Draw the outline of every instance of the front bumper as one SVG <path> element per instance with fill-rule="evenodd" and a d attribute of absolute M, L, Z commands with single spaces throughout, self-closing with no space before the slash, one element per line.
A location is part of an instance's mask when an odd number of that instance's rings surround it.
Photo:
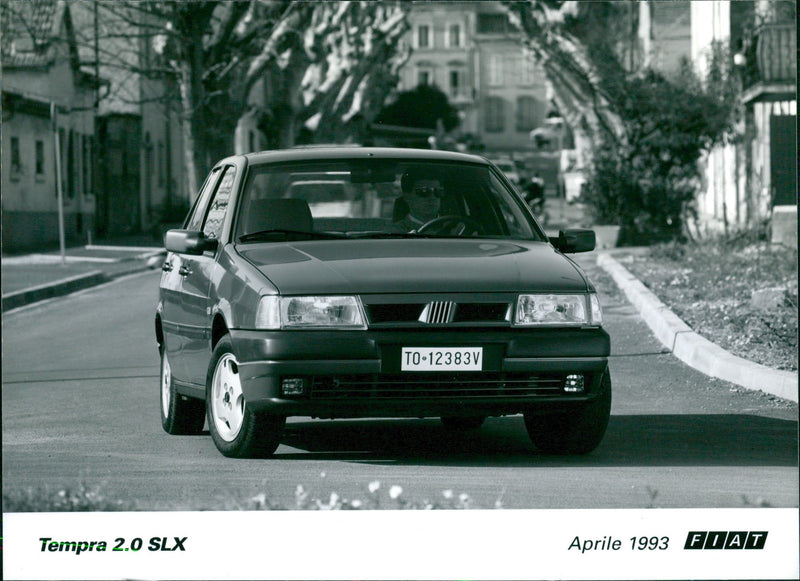
<path fill-rule="evenodd" d="M 461 415 L 501 415 L 553 410 L 593 399 L 598 392 L 602 375 L 606 371 L 610 345 L 608 334 L 600 327 L 567 329 L 493 329 L 342 331 L 232 331 L 231 336 L 237 357 L 244 395 L 251 409 L 279 415 L 323 417 L 415 417 Z M 484 357 L 481 371 L 400 371 L 401 347 L 482 347 Z M 302 394 L 287 396 L 282 393 L 282 381 L 289 378 L 302 380 L 305 387 Z M 570 393 L 564 389 L 566 375 L 583 375 L 584 391 Z"/>

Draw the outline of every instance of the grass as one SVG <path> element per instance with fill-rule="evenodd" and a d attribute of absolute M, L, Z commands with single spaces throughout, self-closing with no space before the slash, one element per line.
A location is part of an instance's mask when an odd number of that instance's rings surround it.
<path fill-rule="evenodd" d="M 664 244 L 651 247 L 647 253 L 618 256 L 618 260 L 697 333 L 739 357 L 777 369 L 797 371 L 798 367 L 798 251 L 751 238 L 743 237 L 735 240 L 718 239 L 686 244 Z M 754 291 L 770 288 L 786 289 L 784 303 L 770 310 L 761 310 L 751 305 L 751 298 Z"/>

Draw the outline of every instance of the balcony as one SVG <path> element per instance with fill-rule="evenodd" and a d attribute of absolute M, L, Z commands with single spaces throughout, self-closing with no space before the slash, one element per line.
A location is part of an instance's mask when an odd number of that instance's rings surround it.
<path fill-rule="evenodd" d="M 797 82 L 796 45 L 796 29 L 794 24 L 781 24 L 762 25 L 756 32 L 746 53 L 746 61 L 743 79 L 744 83 L 743 102 L 795 99 Z"/>

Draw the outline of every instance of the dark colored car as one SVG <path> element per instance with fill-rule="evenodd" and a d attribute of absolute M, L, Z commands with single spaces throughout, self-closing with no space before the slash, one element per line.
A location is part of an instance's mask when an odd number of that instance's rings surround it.
<path fill-rule="evenodd" d="M 278 447 L 287 415 L 320 418 L 397 417 L 439 417 L 449 429 L 477 429 L 486 417 L 521 413 L 533 444 L 547 453 L 587 453 L 600 444 L 610 414 L 609 337 L 601 325 L 601 309 L 592 282 L 565 253 L 591 251 L 596 243 L 592 230 L 566 230 L 549 239 L 503 174 L 482 157 L 441 151 L 336 147 L 273 151 L 234 156 L 218 162 L 204 183 L 182 229 L 168 231 L 155 327 L 161 358 L 161 411 L 163 428 L 170 434 L 201 433 L 206 418 L 213 441 L 224 456 L 268 456 Z M 309 183 L 314 183 L 314 200 L 321 199 L 318 188 L 332 185 L 324 200 L 308 202 Z M 429 213 L 424 221 L 412 213 L 423 207 Z"/>

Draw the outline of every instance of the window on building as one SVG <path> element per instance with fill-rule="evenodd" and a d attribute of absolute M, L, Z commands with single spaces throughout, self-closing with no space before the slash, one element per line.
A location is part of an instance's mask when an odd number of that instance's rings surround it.
<path fill-rule="evenodd" d="M 21 159 L 19 137 L 10 137 L 11 163 L 11 179 L 18 180 L 22 170 L 21 165 Z"/>
<path fill-rule="evenodd" d="M 45 172 L 44 149 L 44 142 L 41 140 L 36 140 L 35 145 L 35 174 L 36 178 L 40 179 L 44 178 Z"/>
<path fill-rule="evenodd" d="M 519 62 L 520 66 L 519 84 L 528 86 L 535 84 L 536 79 L 535 68 L 535 63 L 533 59 L 522 56 Z"/>
<path fill-rule="evenodd" d="M 517 98 L 516 121 L 516 130 L 520 132 L 530 132 L 535 128 L 536 106 L 536 98 L 529 96 L 521 96 Z"/>
<path fill-rule="evenodd" d="M 506 34 L 509 30 L 508 17 L 504 14 L 484 14 L 478 13 L 476 25 L 478 34 Z"/>
<path fill-rule="evenodd" d="M 67 188 L 66 190 L 68 199 L 73 199 L 79 187 L 79 183 L 80 175 L 78 171 L 78 153 L 76 141 L 77 137 L 76 132 L 70 130 L 68 137 L 67 158 L 67 162 L 65 166 L 65 170 L 67 181 Z"/>
<path fill-rule="evenodd" d="M 93 137 L 90 135 L 85 135 L 83 139 L 83 154 L 82 158 L 83 168 L 82 166 L 84 193 L 89 194 L 93 193 Z"/>
<path fill-rule="evenodd" d="M 503 55 L 494 54 L 490 56 L 488 63 L 488 69 L 489 77 L 488 81 L 490 86 L 499 86 L 503 85 L 504 77 L 503 64 L 504 66 Z"/>
<path fill-rule="evenodd" d="M 453 23 L 448 25 L 447 32 L 447 46 L 450 48 L 461 48 L 463 45 L 463 40 L 461 24 L 457 23 Z"/>
<path fill-rule="evenodd" d="M 498 133 L 505 131 L 505 118 L 504 101 L 499 97 L 493 96 L 487 98 L 485 106 L 485 129 L 487 132 Z"/>
<path fill-rule="evenodd" d="M 165 163 L 166 159 L 165 148 L 163 141 L 159 140 L 157 145 L 157 149 L 158 187 L 164 187 L 166 179 L 165 174 Z"/>
<path fill-rule="evenodd" d="M 432 69 L 425 67 L 420 67 L 417 71 L 417 85 L 430 85 L 434 84 L 434 80 L 433 73 Z"/>
<path fill-rule="evenodd" d="M 153 162 L 153 148 L 150 132 L 146 132 L 145 134 L 143 150 L 144 167 L 143 176 L 143 182 L 145 201 L 145 208 L 149 215 L 151 208 L 151 200 L 153 179 L 153 174 L 155 170 Z"/>
<path fill-rule="evenodd" d="M 467 97 L 466 68 L 462 66 L 456 66 L 451 68 L 450 69 L 448 75 L 448 88 L 450 97 Z"/>
<path fill-rule="evenodd" d="M 433 47 L 432 30 L 431 26 L 428 24 L 421 24 L 417 26 L 416 33 L 416 47 L 422 49 L 431 48 Z"/>
<path fill-rule="evenodd" d="M 64 128 L 59 128 L 58 133 L 58 140 L 60 156 L 59 164 L 60 163 L 61 182 L 60 186 L 62 195 L 67 191 L 67 174 L 68 174 L 66 161 L 67 141 L 67 135 Z M 58 188 L 56 188 L 55 196 L 58 197 Z"/>

